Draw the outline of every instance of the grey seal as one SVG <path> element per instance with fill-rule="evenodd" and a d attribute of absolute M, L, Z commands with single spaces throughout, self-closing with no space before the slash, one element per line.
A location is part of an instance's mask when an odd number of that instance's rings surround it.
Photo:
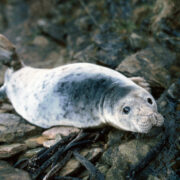
<path fill-rule="evenodd" d="M 161 126 L 163 123 L 163 117 L 158 113 L 156 103 L 152 95 L 148 92 L 149 88 L 147 83 L 141 78 L 128 78 L 118 72 L 111 69 L 93 64 L 85 63 L 78 63 L 66 65 L 52 69 L 39 69 L 26 66 L 20 61 L 15 49 L 15 47 L 7 38 L 0 34 L 0 63 L 1 63 L 9 67 L 5 74 L 4 84 L 0 89 L 0 101 L 8 98 L 17 112 L 24 118 L 31 123 L 44 128 L 61 125 L 66 126 L 73 126 L 81 128 L 95 128 L 110 125 L 116 128 L 134 132 L 146 133 L 154 126 Z"/>
<path fill-rule="evenodd" d="M 53 69 L 41 69 L 25 66 L 16 71 L 8 69 L 5 75 L 5 80 L 1 92 L 5 93 L 15 109 L 22 117 L 31 123 L 44 128 L 61 125 L 66 126 L 72 126 L 82 128 L 92 128 L 101 127 L 105 125 L 110 125 L 116 128 L 134 132 L 146 133 L 154 126 L 161 126 L 163 123 L 163 118 L 157 111 L 157 106 L 155 101 L 151 94 L 143 88 L 136 84 L 130 79 L 118 72 L 108 68 L 93 64 L 85 63 L 76 63 L 58 67 Z"/>

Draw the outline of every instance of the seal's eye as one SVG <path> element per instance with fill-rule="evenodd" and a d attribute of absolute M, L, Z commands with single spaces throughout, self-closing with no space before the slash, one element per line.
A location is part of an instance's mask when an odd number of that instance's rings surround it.
<path fill-rule="evenodd" d="M 149 104 L 153 104 L 153 102 L 151 98 L 147 98 L 147 100 Z"/>
<path fill-rule="evenodd" d="M 127 106 L 123 108 L 123 112 L 126 114 L 128 114 L 130 111 L 131 110 L 129 106 Z"/>

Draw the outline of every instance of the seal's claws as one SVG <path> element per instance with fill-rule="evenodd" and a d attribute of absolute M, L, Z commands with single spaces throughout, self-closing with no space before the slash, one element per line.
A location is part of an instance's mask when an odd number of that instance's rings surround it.
<path fill-rule="evenodd" d="M 142 77 L 131 77 L 130 79 L 135 83 L 145 89 L 149 92 L 151 92 L 150 86 L 148 82 Z"/>

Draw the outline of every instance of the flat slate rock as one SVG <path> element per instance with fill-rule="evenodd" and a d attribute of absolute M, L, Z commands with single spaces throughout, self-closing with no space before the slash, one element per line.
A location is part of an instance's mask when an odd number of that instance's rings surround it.
<path fill-rule="evenodd" d="M 28 123 L 20 117 L 16 115 L 8 113 L 3 113 L 1 114 L 0 115 L 0 142 L 5 142 L 7 143 L 16 141 L 17 142 L 21 140 L 19 139 L 23 139 L 26 138 L 26 135 L 33 135 L 33 133 L 37 132 L 39 128 L 36 127 Z"/>
<path fill-rule="evenodd" d="M 0 159 L 8 158 L 14 156 L 14 155 L 27 149 L 27 146 L 24 144 L 11 144 L 9 145 L 0 145 Z"/>
<path fill-rule="evenodd" d="M 175 54 L 171 52 L 167 49 L 159 46 L 155 46 L 153 47 L 147 48 L 127 57 L 122 61 L 116 69 L 118 71 L 128 76 L 139 76 L 144 77 L 147 81 L 153 87 L 161 87 L 166 88 L 171 84 L 172 80 L 172 78 L 170 74 L 172 66 L 176 59 Z"/>
<path fill-rule="evenodd" d="M 46 140 L 47 142 L 47 138 L 43 136 L 38 136 L 34 137 L 31 137 L 25 140 L 24 142 L 27 146 L 29 148 L 35 148 L 43 145 Z"/>
<path fill-rule="evenodd" d="M 58 136 L 67 136 L 72 133 L 74 132 L 78 132 L 81 131 L 77 128 L 73 127 L 65 127 L 61 126 L 63 127 L 54 127 L 49 129 L 45 131 L 44 131 L 42 135 L 48 138 L 49 139 L 55 139 L 57 135 Z"/>
<path fill-rule="evenodd" d="M 0 164 L 0 179 L 3 180 L 31 180 L 31 179 L 28 173 L 24 171 L 11 167 L 6 161 L 2 161 L 1 159 Z"/>
<path fill-rule="evenodd" d="M 60 172 L 59 175 L 62 176 L 72 175 L 73 174 L 80 171 L 80 174 L 82 170 L 81 169 L 82 167 L 79 161 L 77 161 L 74 157 L 69 161 L 67 163 Z M 99 157 L 102 153 L 103 150 L 100 148 L 91 148 L 87 149 L 88 148 L 84 149 L 79 153 L 84 156 L 90 161 L 92 161 Z"/>
<path fill-rule="evenodd" d="M 125 179 L 123 178 L 127 175 L 125 173 L 127 172 L 128 168 L 129 167 L 133 166 L 139 163 L 157 143 L 159 140 L 159 138 L 157 137 L 156 138 L 138 139 L 134 139 L 122 144 L 116 144 L 112 146 L 109 147 L 103 154 L 101 159 L 102 161 L 103 162 L 109 165 L 110 167 L 106 175 L 106 179 L 116 180 L 119 179 Z"/>
<path fill-rule="evenodd" d="M 20 160 L 26 158 L 32 158 L 34 156 L 43 149 L 43 147 L 40 147 L 32 149 L 26 151 L 25 153 L 20 156 L 18 160 Z"/>

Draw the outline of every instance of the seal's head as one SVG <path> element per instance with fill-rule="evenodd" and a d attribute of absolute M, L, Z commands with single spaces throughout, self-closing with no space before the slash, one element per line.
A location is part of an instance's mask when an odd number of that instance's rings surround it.
<path fill-rule="evenodd" d="M 149 132 L 153 125 L 154 126 L 161 126 L 163 123 L 164 119 L 161 114 L 158 113 L 157 109 L 157 105 L 154 99 L 151 94 L 144 89 L 138 86 L 123 86 L 125 87 L 119 86 L 115 86 L 111 88 L 105 96 L 106 96 L 104 100 L 103 111 L 105 119 L 106 122 L 116 128 L 134 132 L 146 133 Z"/>

